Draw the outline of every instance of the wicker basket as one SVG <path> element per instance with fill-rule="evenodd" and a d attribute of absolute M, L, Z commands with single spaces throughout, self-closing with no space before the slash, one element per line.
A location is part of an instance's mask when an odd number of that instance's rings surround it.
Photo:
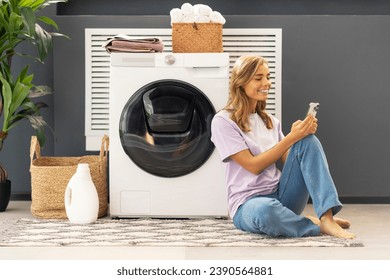
<path fill-rule="evenodd" d="M 222 31 L 222 24 L 216 23 L 172 23 L 172 51 L 175 53 L 214 53 L 223 52 Z"/>
<path fill-rule="evenodd" d="M 97 190 L 99 201 L 99 210 L 98 217 L 102 217 L 107 214 L 108 204 L 107 177 L 107 156 L 109 144 L 108 136 L 103 136 L 100 154 L 95 156 L 69 157 L 41 157 L 40 152 L 40 147 L 36 137 L 34 135 L 31 140 L 30 155 L 30 167 L 32 191 L 31 196 L 32 201 L 31 208 L 32 215 L 38 218 L 53 219 L 67 219 L 64 200 L 65 191 L 70 178 L 75 174 L 78 163 L 88 163 L 93 181 Z M 34 154 L 37 157 L 34 159 Z"/>

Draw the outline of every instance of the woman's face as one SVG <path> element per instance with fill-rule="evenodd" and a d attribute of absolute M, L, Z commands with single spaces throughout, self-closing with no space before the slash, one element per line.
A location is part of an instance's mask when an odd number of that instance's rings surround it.
<path fill-rule="evenodd" d="M 254 107 L 256 105 L 258 101 L 266 101 L 268 97 L 268 92 L 271 87 L 270 74 L 268 64 L 264 63 L 258 67 L 255 74 L 252 78 L 243 88 L 246 94 L 249 98 Z"/>

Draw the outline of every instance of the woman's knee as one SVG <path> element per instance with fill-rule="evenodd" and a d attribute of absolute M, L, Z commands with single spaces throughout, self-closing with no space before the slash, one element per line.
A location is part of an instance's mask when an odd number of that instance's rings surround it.
<path fill-rule="evenodd" d="M 302 139 L 296 143 L 294 144 L 293 149 L 295 149 L 296 153 L 294 154 L 299 155 L 300 155 L 304 152 L 309 150 L 312 151 L 320 151 L 322 154 L 323 150 L 322 145 L 318 138 L 314 135 L 308 135 L 308 136 Z"/>
<path fill-rule="evenodd" d="M 247 217 L 251 217 L 257 223 L 268 224 L 272 221 L 274 222 L 278 217 L 277 213 L 278 213 L 277 209 L 282 205 L 277 199 L 265 197 L 259 197 L 248 201 L 246 206 L 243 210 L 243 214 Z"/>
<path fill-rule="evenodd" d="M 304 138 L 300 141 L 302 144 L 311 146 L 315 145 L 316 146 L 321 145 L 320 141 L 319 140 L 316 136 L 312 134 L 313 135 L 309 135 Z"/>

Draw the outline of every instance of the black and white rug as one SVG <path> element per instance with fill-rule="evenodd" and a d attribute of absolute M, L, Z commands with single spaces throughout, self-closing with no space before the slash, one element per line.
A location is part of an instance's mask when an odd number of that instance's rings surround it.
<path fill-rule="evenodd" d="M 40 246 L 120 246 L 183 247 L 287 247 L 291 246 L 296 247 L 362 247 L 363 245 L 359 239 L 346 240 L 323 235 L 316 237 L 292 238 L 274 238 L 262 235 L 243 232 L 235 228 L 231 220 L 215 219 L 185 219 L 181 220 L 165 219 L 123 219 L 119 220 L 99 219 L 96 223 L 88 224 L 73 224 L 66 220 L 49 220 L 25 219 L 2 221 L 1 227 L 0 246 L 9 246 L 14 247 L 27 246 L 31 247 Z"/>

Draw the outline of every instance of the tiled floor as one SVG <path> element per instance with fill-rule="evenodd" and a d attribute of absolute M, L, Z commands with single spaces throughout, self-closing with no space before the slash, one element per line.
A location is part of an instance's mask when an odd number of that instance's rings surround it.
<path fill-rule="evenodd" d="M 363 205 L 349 204 L 344 206 L 340 216 L 349 219 L 352 223 L 351 231 L 355 233 L 364 243 L 365 247 L 337 248 L 315 247 L 303 248 L 287 247 L 268 247 L 264 248 L 254 247 L 226 248 L 215 248 L 173 247 L 169 248 L 131 247 L 92 247 L 88 248 L 66 247 L 27 247 L 23 248 L 13 247 L 0 247 L 0 259 L 17 260 L 36 259 L 40 260 L 49 259 L 59 260 L 68 259 L 80 259 L 101 260 L 105 259 L 120 260 L 150 260 L 154 259 L 179 260 L 200 260 L 204 259 L 213 260 L 229 259 L 234 260 L 266 259 L 273 260 L 303 259 L 320 260 L 348 259 L 353 260 L 390 260 L 390 205 L 368 204 Z M 29 209 L 31 201 L 11 201 L 7 211 L 0 213 L 0 220 L 9 218 L 32 217 Z M 313 215 L 312 209 L 309 205 L 305 212 Z"/>

